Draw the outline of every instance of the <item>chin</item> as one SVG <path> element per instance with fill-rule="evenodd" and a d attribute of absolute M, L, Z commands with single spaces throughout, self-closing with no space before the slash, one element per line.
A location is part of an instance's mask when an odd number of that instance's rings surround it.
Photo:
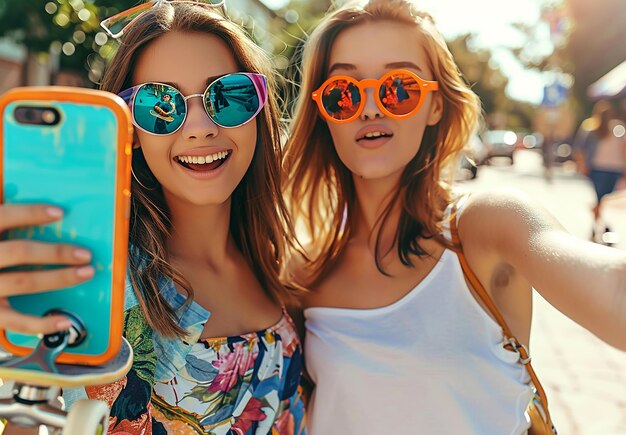
<path fill-rule="evenodd" d="M 231 196 L 230 194 L 212 195 L 204 195 L 198 194 L 191 197 L 185 197 L 184 200 L 191 205 L 198 207 L 213 206 L 217 206 L 221 205 L 225 203 L 229 200 Z"/>
<path fill-rule="evenodd" d="M 353 168 L 349 168 L 355 177 L 357 177 L 368 180 L 373 180 L 382 179 L 395 176 L 400 176 L 405 167 L 396 165 L 386 165 L 376 164 L 366 165 L 360 164 L 362 165 L 354 165 Z"/>

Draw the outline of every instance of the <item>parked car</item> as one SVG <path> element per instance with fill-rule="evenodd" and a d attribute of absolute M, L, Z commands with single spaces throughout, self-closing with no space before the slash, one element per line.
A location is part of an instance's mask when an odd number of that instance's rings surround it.
<path fill-rule="evenodd" d="M 520 149 L 526 149 L 531 150 L 540 148 L 543 142 L 543 134 L 536 132 L 531 134 L 527 134 L 522 138 L 521 145 L 516 148 Z"/>
<path fill-rule="evenodd" d="M 469 159 L 467 155 L 463 154 L 460 159 L 455 176 L 455 180 L 460 181 L 466 180 L 473 179 L 477 177 L 478 167 L 474 161 Z"/>
<path fill-rule="evenodd" d="M 487 155 L 485 146 L 478 135 L 471 135 L 469 143 L 461 157 L 458 166 L 456 180 L 462 180 L 473 179 L 477 177 L 478 170 L 478 166 L 484 163 Z"/>
<path fill-rule="evenodd" d="M 482 140 L 485 146 L 486 152 L 486 157 L 485 161 L 488 162 L 495 157 L 505 157 L 509 159 L 511 164 L 514 162 L 513 153 L 519 138 L 515 132 L 508 130 L 491 130 L 484 133 Z"/>
<path fill-rule="evenodd" d="M 566 162 L 573 160 L 573 150 L 571 144 L 571 140 L 567 139 L 565 140 L 560 140 L 552 144 L 551 146 L 553 154 L 552 161 L 553 164 L 560 165 Z M 522 141 L 523 145 L 523 148 L 527 149 L 536 150 L 541 152 L 544 145 L 544 137 L 539 133 L 535 133 L 524 136 Z"/>

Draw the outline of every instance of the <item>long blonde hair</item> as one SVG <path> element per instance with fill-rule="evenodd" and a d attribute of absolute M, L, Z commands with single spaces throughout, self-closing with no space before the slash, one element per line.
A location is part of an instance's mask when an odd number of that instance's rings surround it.
<path fill-rule="evenodd" d="M 257 140 L 254 157 L 243 179 L 232 194 L 230 232 L 259 282 L 274 300 L 283 303 L 291 298 L 291 291 L 280 282 L 279 275 L 286 247 L 295 240 L 280 189 L 281 181 L 280 113 L 276 99 L 276 83 L 269 59 L 263 51 L 251 41 L 240 27 L 205 7 L 182 3 L 166 3 L 148 11 L 125 33 L 118 50 L 103 78 L 102 89 L 116 93 L 132 86 L 132 72 L 143 49 L 152 41 L 170 31 L 209 33 L 220 37 L 231 49 L 241 71 L 263 73 L 268 79 L 268 101 L 257 117 Z M 132 164 L 133 169 L 129 260 L 130 278 L 142 309 L 150 326 L 165 336 L 182 336 L 186 333 L 178 324 L 176 312 L 159 293 L 159 284 L 164 276 L 169 277 L 187 292 L 186 306 L 193 300 L 193 289 L 186 279 L 168 262 L 167 241 L 171 231 L 170 215 L 161 188 L 145 161 L 142 150 L 134 149 Z"/>
<path fill-rule="evenodd" d="M 413 265 L 410 256 L 426 254 L 418 242 L 423 238 L 441 237 L 444 209 L 451 201 L 451 188 L 442 175 L 443 169 L 459 155 L 474 130 L 480 115 L 480 101 L 464 81 L 443 38 L 435 28 L 433 19 L 428 13 L 419 10 L 408 0 L 371 0 L 365 4 L 347 5 L 326 15 L 321 21 L 304 46 L 301 68 L 302 80 L 293 118 L 290 138 L 285 149 L 285 168 L 289 176 L 285 188 L 291 213 L 297 225 L 302 224 L 313 241 L 310 253 L 311 284 L 323 278 L 330 270 L 343 251 L 353 230 L 356 207 L 356 195 L 351 173 L 341 162 L 334 148 L 329 128 L 318 114 L 318 110 L 310 95 L 326 80 L 332 46 L 339 34 L 346 29 L 364 23 L 387 21 L 415 26 L 425 38 L 424 46 L 434 77 L 439 83 L 439 94 L 443 104 L 443 113 L 439 124 L 426 128 L 419 150 L 402 174 L 399 188 L 389 205 L 380 217 L 380 229 L 388 218 L 392 208 L 400 202 L 401 214 L 396 236 L 398 255 L 404 265 Z M 381 273 L 379 248 L 380 230 L 377 235 L 376 260 Z"/>

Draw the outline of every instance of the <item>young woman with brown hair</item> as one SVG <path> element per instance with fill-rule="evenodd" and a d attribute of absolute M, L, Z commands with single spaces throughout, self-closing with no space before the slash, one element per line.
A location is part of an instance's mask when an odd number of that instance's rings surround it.
<path fill-rule="evenodd" d="M 238 27 L 199 2 L 158 2 L 129 10 L 130 23 L 124 31 L 118 51 L 103 78 L 102 89 L 122 95 L 131 108 L 136 131 L 132 165 L 133 170 L 128 279 L 125 300 L 125 336 L 133 347 L 135 359 L 128 376 L 110 385 L 63 391 L 67 404 L 86 396 L 106 401 L 111 407 L 110 433 L 147 434 L 181 433 L 246 434 L 257 433 L 304 434 L 304 411 L 299 388 L 302 353 L 294 326 L 284 307 L 293 293 L 278 280 L 283 254 L 292 234 L 280 191 L 280 115 L 275 98 L 276 87 L 268 58 Z M 94 276 L 87 251 L 75 258 L 74 247 L 42 245 L 23 241 L 19 252 L 27 253 L 19 264 L 44 263 L 78 265 L 80 273 L 74 267 L 30 274 L 0 273 L 1 296 L 52 289 L 76 284 Z M 65 326 L 60 318 L 30 319 L 4 305 L 0 313 L 1 326 L 21 332 L 47 332 Z M 3 228 L 40 224 L 59 219 L 58 210 L 50 216 L 42 206 L 4 207 L 1 212 Z M 155 129 L 155 115 L 149 112 L 165 94 L 176 108 L 162 126 L 166 132 Z M 220 111 L 215 110 L 217 87 L 222 101 Z"/>

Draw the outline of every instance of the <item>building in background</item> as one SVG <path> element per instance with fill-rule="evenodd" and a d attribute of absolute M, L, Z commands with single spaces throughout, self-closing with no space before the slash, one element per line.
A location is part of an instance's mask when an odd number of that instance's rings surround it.
<path fill-rule="evenodd" d="M 587 96 L 592 101 L 596 101 L 602 99 L 612 100 L 618 116 L 623 122 L 626 122 L 626 59 L 623 62 L 593 83 L 587 89 Z"/>
<path fill-rule="evenodd" d="M 0 94 L 1 94 L 13 87 L 20 85 L 23 80 L 23 66 L 26 60 L 26 50 L 21 46 L 14 43 L 7 38 L 2 38 L 0 41 Z"/>
<path fill-rule="evenodd" d="M 592 100 L 598 98 L 599 86 L 604 86 L 608 80 L 613 80 L 609 74 L 612 70 L 617 69 L 616 75 L 622 74 L 619 65 L 626 61 L 626 0 L 603 0 L 599 2 L 593 2 L 586 0 L 567 0 L 569 13 L 574 23 L 574 27 L 567 46 L 567 51 L 573 64 L 573 72 L 575 77 L 574 90 L 582 102 L 586 102 L 586 113 L 590 111 Z M 589 88 L 595 82 L 599 85 Z M 605 75 L 609 79 L 600 79 Z M 610 98 L 617 98 L 617 94 Z"/>

